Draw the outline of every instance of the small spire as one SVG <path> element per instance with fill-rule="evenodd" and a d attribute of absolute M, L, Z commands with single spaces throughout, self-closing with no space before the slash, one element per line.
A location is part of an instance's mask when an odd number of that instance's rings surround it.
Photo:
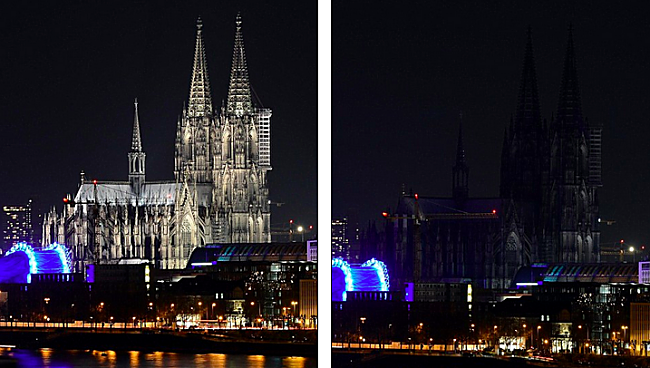
<path fill-rule="evenodd" d="M 134 121 L 133 128 L 132 145 L 131 150 L 135 152 L 141 152 L 142 148 L 140 132 L 138 110 L 138 105 L 137 98 L 135 98 L 134 107 L 135 105 Z"/>
<path fill-rule="evenodd" d="M 464 149 L 462 135 L 462 119 L 463 115 L 461 111 L 460 116 L 460 121 L 458 137 L 456 162 L 452 169 L 452 193 L 455 200 L 459 203 L 464 202 L 468 197 L 468 179 L 469 169 L 466 163 L 465 151 Z"/>
<path fill-rule="evenodd" d="M 212 104 L 207 66 L 207 61 L 205 53 L 205 48 L 202 33 L 203 24 L 200 15 L 196 24 L 197 30 L 193 70 L 191 80 L 191 85 L 187 112 L 190 117 L 208 116 L 212 116 Z"/>
<path fill-rule="evenodd" d="M 240 12 L 236 17 L 236 30 L 231 73 L 230 80 L 227 103 L 227 114 L 236 116 L 253 114 L 253 109 L 250 86 L 244 48 L 244 44 L 242 30 L 242 22 Z"/>
<path fill-rule="evenodd" d="M 573 25 L 570 23 L 568 31 L 568 38 L 560 96 L 558 107 L 558 115 L 557 120 L 563 124 L 574 124 L 582 125 L 583 121 L 581 106 L 580 95 L 573 38 Z"/>
<path fill-rule="evenodd" d="M 456 165 L 458 166 L 462 166 L 466 165 L 465 150 L 464 151 L 462 132 L 462 119 L 463 115 L 462 110 L 459 115 L 460 117 L 459 133 L 458 134 L 457 148 Z"/>

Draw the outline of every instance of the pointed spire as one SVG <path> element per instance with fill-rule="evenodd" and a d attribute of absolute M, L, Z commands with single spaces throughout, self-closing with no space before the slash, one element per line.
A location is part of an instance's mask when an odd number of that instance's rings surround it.
<path fill-rule="evenodd" d="M 140 132 L 137 97 L 134 102 L 135 109 L 134 114 L 134 119 L 132 141 L 131 151 L 128 153 L 129 169 L 129 180 L 135 193 L 139 195 L 141 185 L 144 184 L 145 176 L 145 161 L 146 155 L 142 150 L 142 146 Z"/>
<path fill-rule="evenodd" d="M 538 126 L 541 121 L 536 75 L 532 42 L 532 31 L 529 25 L 527 32 L 527 43 L 525 53 L 521 80 L 519 94 L 517 110 L 515 122 L 515 127 L 517 130 L 525 126 L 533 125 Z"/>
<path fill-rule="evenodd" d="M 138 103 L 136 97 L 134 102 L 135 108 L 133 128 L 132 144 L 131 150 L 135 152 L 141 152 L 142 148 L 140 132 L 138 110 Z"/>
<path fill-rule="evenodd" d="M 245 55 L 244 44 L 242 30 L 242 21 L 239 12 L 236 18 L 236 30 L 231 73 L 227 104 L 227 111 L 228 115 L 233 115 L 238 116 L 252 114 L 253 110 L 252 100 Z"/>
<path fill-rule="evenodd" d="M 578 80 L 573 39 L 573 28 L 570 24 L 568 39 L 560 96 L 558 107 L 558 113 L 557 120 L 566 124 L 576 123 L 582 126 L 582 115 Z"/>
<path fill-rule="evenodd" d="M 463 115 L 461 111 L 460 116 L 460 123 L 458 136 L 457 151 L 456 162 L 456 166 L 465 166 L 466 164 L 465 152 L 463 144 L 462 133 L 462 119 Z"/>
<path fill-rule="evenodd" d="M 207 62 L 202 33 L 202 22 L 200 17 L 197 18 L 197 32 L 193 68 L 188 106 L 187 112 L 190 117 L 208 116 L 212 116 L 212 104 L 207 67 Z"/>
<path fill-rule="evenodd" d="M 508 137 L 508 132 L 507 127 L 504 127 L 504 132 L 502 149 L 501 158 L 501 171 L 500 190 L 500 194 L 503 198 L 510 195 L 510 176 L 509 172 L 510 154 L 510 143 Z"/>
<path fill-rule="evenodd" d="M 460 122 L 458 140 L 456 162 L 452 169 L 452 193 L 454 198 L 459 204 L 468 198 L 468 179 L 469 169 L 466 163 L 465 151 L 463 146 L 462 133 L 462 121 L 463 115 L 461 111 L 460 116 Z"/>
<path fill-rule="evenodd" d="M 509 153 L 510 143 L 508 137 L 508 129 L 506 128 L 504 128 L 504 132 L 502 150 L 502 157 L 505 158 L 509 157 Z"/>

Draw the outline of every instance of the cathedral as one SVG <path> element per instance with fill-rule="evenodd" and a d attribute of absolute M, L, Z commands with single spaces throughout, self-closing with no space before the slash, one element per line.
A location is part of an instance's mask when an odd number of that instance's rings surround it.
<path fill-rule="evenodd" d="M 569 32 L 557 114 L 548 121 L 541 119 L 531 33 L 529 29 L 516 112 L 505 131 L 501 159 L 501 180 L 499 196 L 491 198 L 473 198 L 469 196 L 469 172 L 462 137 L 462 125 L 459 131 L 456 161 L 452 169 L 452 197 L 425 197 L 403 191 L 394 213 L 387 216 L 384 247 L 377 250 L 377 257 L 385 261 L 394 280 L 404 282 L 470 282 L 483 288 L 500 289 L 509 288 L 518 269 L 537 262 L 550 263 L 596 263 L 600 261 L 599 209 L 597 191 L 601 186 L 601 125 L 589 123 L 582 113 L 572 31 Z"/>
<path fill-rule="evenodd" d="M 210 243 L 262 243 L 271 241 L 269 196 L 267 176 L 270 169 L 270 126 L 271 110 L 253 102 L 245 54 L 241 16 L 237 15 L 233 56 L 228 94 L 223 106 L 217 111 L 213 108 L 201 18 L 197 22 L 195 49 L 188 101 L 178 119 L 175 146 L 174 181 L 146 182 L 146 156 L 141 135 L 137 99 L 135 103 L 131 150 L 128 154 L 128 181 L 88 181 L 82 171 L 79 189 L 73 198 L 66 198 L 62 214 L 53 209 L 45 216 L 43 224 L 43 245 L 55 242 L 67 245 L 71 251 L 75 272 L 83 272 L 88 264 L 104 264 L 148 262 L 162 269 L 185 268 L 192 250 Z"/>

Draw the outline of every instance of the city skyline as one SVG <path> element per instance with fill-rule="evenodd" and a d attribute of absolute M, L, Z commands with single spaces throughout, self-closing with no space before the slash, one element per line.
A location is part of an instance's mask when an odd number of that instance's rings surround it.
<path fill-rule="evenodd" d="M 528 27 L 531 26 L 542 118 L 549 123 L 557 110 L 569 25 L 573 24 L 578 76 L 584 117 L 591 123 L 603 124 L 603 186 L 599 191 L 600 215 L 603 220 L 616 221 L 612 226 L 601 226 L 603 247 L 623 239 L 632 246 L 650 243 L 650 233 L 644 225 L 649 219 L 644 210 L 645 184 L 648 174 L 643 168 L 643 160 L 649 156 L 643 139 L 649 132 L 642 119 L 649 111 L 638 95 L 647 77 L 641 65 L 650 58 L 645 49 L 634 47 L 648 27 L 632 8 L 620 9 L 610 5 L 550 4 L 503 2 L 496 4 L 444 3 L 427 6 L 417 3 L 407 9 L 390 7 L 386 3 L 371 7 L 366 3 L 334 3 L 333 38 L 334 50 L 332 168 L 333 216 L 344 215 L 349 207 L 357 207 L 363 228 L 367 220 L 380 220 L 382 211 L 395 208 L 402 186 L 422 196 L 451 196 L 451 179 L 461 112 L 464 146 L 469 169 L 469 197 L 498 197 L 501 153 L 504 133 L 516 111 Z"/>
<path fill-rule="evenodd" d="M 219 109 L 227 93 L 236 15 L 242 13 L 251 84 L 256 98 L 273 110 L 271 137 L 273 171 L 269 175 L 270 199 L 283 205 L 272 209 L 272 227 L 288 227 L 289 218 L 306 226 L 316 224 L 316 51 L 315 4 L 271 5 L 266 3 L 235 5 L 224 4 L 217 8 L 203 2 L 159 6 L 122 2 L 105 6 L 98 4 L 13 4 L 3 17 L 1 44 L 11 53 L 0 64 L 2 85 L 6 90 L 0 103 L 6 112 L 1 134 L 6 137 L 0 169 L 4 177 L 0 199 L 5 204 L 24 203 L 32 197 L 43 213 L 52 206 L 61 209 L 63 196 L 76 193 L 82 169 L 88 178 L 103 181 L 126 180 L 128 176 L 128 160 L 133 124 L 133 99 L 138 98 L 143 152 L 147 154 L 147 180 L 173 180 L 176 120 L 188 98 L 194 48 L 197 16 L 203 19 L 206 50 L 215 109 Z"/>

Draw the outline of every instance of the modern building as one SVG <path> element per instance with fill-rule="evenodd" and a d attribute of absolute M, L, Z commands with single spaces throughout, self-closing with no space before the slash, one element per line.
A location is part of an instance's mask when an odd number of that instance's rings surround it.
<path fill-rule="evenodd" d="M 349 245 L 347 235 L 347 218 L 343 217 L 344 218 L 336 218 L 332 220 L 331 227 L 332 232 L 331 236 L 332 248 L 332 257 L 340 257 L 345 259 L 349 259 Z"/>
<path fill-rule="evenodd" d="M 312 328 L 316 328 L 317 326 L 318 305 L 317 290 L 317 279 L 304 279 L 300 281 L 300 289 L 299 308 L 300 312 L 299 313 L 302 319 L 304 319 L 305 327 Z"/>
<path fill-rule="evenodd" d="M 3 237 L 3 245 L 2 250 L 3 252 L 8 250 L 13 246 L 21 242 L 30 243 L 33 241 L 32 206 L 32 201 L 30 198 L 26 205 L 9 205 L 3 206 L 2 211 Z"/>
<path fill-rule="evenodd" d="M 238 14 L 235 24 L 235 39 L 229 89 L 223 106 L 218 110 L 213 105 L 208 73 L 202 21 L 198 18 L 193 68 L 191 75 L 189 97 L 178 120 L 175 147 L 174 180 L 159 182 L 146 181 L 146 137 L 141 137 L 137 99 L 135 107 L 131 150 L 128 154 L 128 181 L 88 181 L 82 172 L 79 189 L 75 195 L 68 198 L 62 214 L 53 210 L 45 216 L 43 227 L 43 245 L 55 242 L 65 244 L 72 250 L 74 272 L 83 272 L 88 264 L 115 264 L 126 259 L 147 262 L 160 269 L 184 268 L 194 249 L 214 242 L 231 243 L 262 243 L 271 241 L 270 206 L 267 175 L 270 170 L 270 127 L 271 109 L 255 105 L 252 98 L 244 47 L 241 18 Z"/>
<path fill-rule="evenodd" d="M 317 321 L 317 262 L 308 256 L 309 250 L 317 248 L 314 240 L 308 243 L 242 243 L 212 244 L 194 249 L 186 268 L 180 269 L 156 269 L 150 264 L 127 259 L 115 264 L 88 265 L 85 273 L 70 273 L 66 247 L 57 244 L 44 248 L 34 248 L 25 244 L 18 245 L 10 255 L 0 258 L 0 289 L 8 293 L 4 319 L 11 315 L 22 321 L 42 321 L 46 316 L 57 322 L 91 319 L 97 323 L 158 321 L 169 326 L 178 322 L 186 327 L 200 323 L 216 327 L 261 326 L 270 327 L 300 327 L 315 328 Z M 0 313 L 4 305 L 0 299 Z"/>

